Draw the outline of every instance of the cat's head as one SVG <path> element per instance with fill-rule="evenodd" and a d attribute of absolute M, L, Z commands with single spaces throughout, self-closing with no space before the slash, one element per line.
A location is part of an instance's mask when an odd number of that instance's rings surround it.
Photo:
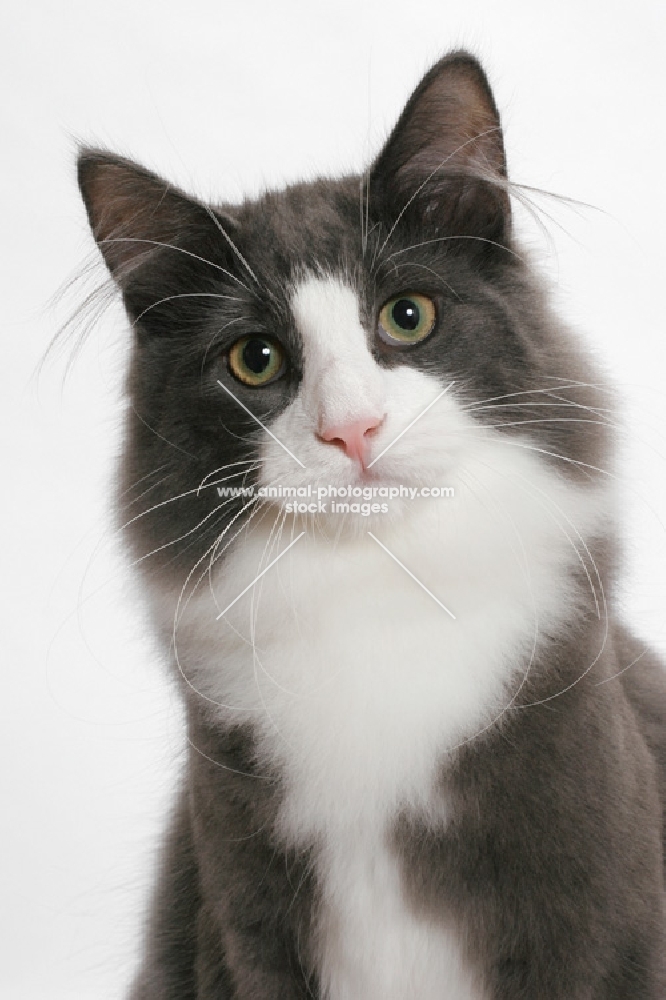
<path fill-rule="evenodd" d="M 457 51 L 437 63 L 414 92 L 380 154 L 364 175 L 297 184 L 236 206 L 207 206 L 127 160 L 94 149 L 81 152 L 78 176 L 93 232 L 122 296 L 134 331 L 122 505 L 136 557 L 168 572 L 193 566 L 206 552 L 218 552 L 253 523 L 286 517 L 283 500 L 221 496 L 226 487 L 388 486 L 442 487 L 482 475 L 482 465 L 495 462 L 503 476 L 520 448 L 561 477 L 581 483 L 595 479 L 606 448 L 600 398 L 582 354 L 555 321 L 514 239 L 502 131 L 488 82 L 475 58 Z M 412 517 L 416 508 L 405 503 L 392 505 L 389 518 Z"/>

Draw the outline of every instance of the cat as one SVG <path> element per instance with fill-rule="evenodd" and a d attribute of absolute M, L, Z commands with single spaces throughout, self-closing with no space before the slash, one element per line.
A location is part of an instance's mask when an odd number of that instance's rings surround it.
<path fill-rule="evenodd" d="M 577 340 L 554 315 L 545 289 L 515 237 L 500 118 L 484 71 L 473 56 L 458 50 L 442 58 L 420 82 L 366 174 L 294 184 L 239 205 L 206 205 L 124 158 L 96 149 L 81 150 L 77 174 L 93 234 L 123 298 L 133 333 L 119 514 L 140 579 L 150 621 L 182 692 L 187 721 L 187 761 L 163 853 L 132 1000 L 662 1000 L 666 995 L 666 935 L 663 804 L 666 797 L 666 680 L 660 661 L 619 622 L 613 595 L 620 564 L 613 478 L 612 393 Z M 323 488 L 378 501 L 335 513 L 316 504 L 299 514 L 279 496 L 278 485 L 297 497 Z"/>

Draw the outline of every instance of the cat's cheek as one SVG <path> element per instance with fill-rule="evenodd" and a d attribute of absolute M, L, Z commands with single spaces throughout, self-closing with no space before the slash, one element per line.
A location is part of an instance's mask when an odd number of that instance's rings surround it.
<path fill-rule="evenodd" d="M 455 381 L 445 373 L 434 375 L 405 364 L 384 371 L 385 392 L 388 401 L 386 419 L 373 442 L 374 470 L 376 476 L 390 481 L 429 486 L 442 486 L 442 479 L 452 475 L 464 456 L 466 441 L 473 426 L 455 398 Z"/>

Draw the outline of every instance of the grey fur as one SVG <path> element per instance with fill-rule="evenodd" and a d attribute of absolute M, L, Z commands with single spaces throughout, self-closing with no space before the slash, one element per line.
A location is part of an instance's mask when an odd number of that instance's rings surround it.
<path fill-rule="evenodd" d="M 517 421 L 543 416 L 532 393 L 555 371 L 565 380 L 562 416 L 579 417 L 581 405 L 604 413 L 609 400 L 586 356 L 551 315 L 542 290 L 514 246 L 499 117 L 479 64 L 465 53 L 454 53 L 437 63 L 420 85 L 369 174 L 369 200 L 359 213 L 359 178 L 301 184 L 242 205 L 214 208 L 215 216 L 250 267 L 244 267 L 206 208 L 142 169 L 104 152 L 82 151 L 78 175 L 94 233 L 123 294 L 135 332 L 122 489 L 129 502 L 120 517 L 137 517 L 127 538 L 148 586 L 165 579 L 182 582 L 191 566 L 241 508 L 239 502 L 194 528 L 215 506 L 211 493 L 191 494 L 205 475 L 222 464 L 256 456 L 257 427 L 215 389 L 225 348 L 243 332 L 271 331 L 290 350 L 291 370 L 253 402 L 258 416 L 268 421 L 288 405 L 300 383 L 301 347 L 291 320 L 285 290 L 294 273 L 315 263 L 353 274 L 370 329 L 379 304 L 414 282 L 436 300 L 447 324 L 446 346 L 435 337 L 408 359 L 372 345 L 379 364 L 407 363 L 455 374 L 459 396 L 469 401 L 521 392 L 519 410 L 510 399 L 484 418 L 510 436 Z M 395 817 L 393 847 L 412 907 L 460 927 L 468 960 L 494 1000 L 664 1000 L 666 988 L 663 802 L 666 794 L 666 685 L 661 665 L 614 620 L 602 654 L 587 673 L 604 640 L 589 590 L 583 615 L 569 630 L 548 637 L 518 702 L 496 724 L 441 763 L 441 786 L 452 811 L 446 827 L 406 814 Z M 252 728 L 224 729 L 206 705 L 184 687 L 192 750 L 161 864 L 142 965 L 131 1000 L 286 1000 L 320 996 L 314 934 L 318 906 L 317 843 L 306 852 L 284 851 L 272 831 L 282 794 L 280 773 L 256 762 Z M 613 456 L 612 435 L 602 420 L 535 424 L 534 435 L 558 473 L 584 483 L 597 481 Z M 609 596 L 618 572 L 612 528 L 589 547 Z M 366 210 L 370 229 L 362 234 L 360 218 Z M 195 290 L 200 297 L 165 300 Z M 181 493 L 183 499 L 151 508 Z"/>

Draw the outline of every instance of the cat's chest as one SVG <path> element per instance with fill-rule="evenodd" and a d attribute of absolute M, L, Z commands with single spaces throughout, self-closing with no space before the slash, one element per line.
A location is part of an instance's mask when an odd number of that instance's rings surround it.
<path fill-rule="evenodd" d="M 558 524 L 545 533 L 527 574 L 510 536 L 501 535 L 481 518 L 472 521 L 468 510 L 443 525 L 425 509 L 415 531 L 383 532 L 382 540 L 399 564 L 370 538 L 334 544 L 307 533 L 252 586 L 252 582 L 290 542 L 252 534 L 232 553 L 219 576 L 187 603 L 174 630 L 169 616 L 167 638 L 175 639 L 179 666 L 190 688 L 214 705 L 223 725 L 243 724 L 252 728 L 259 765 L 280 776 L 281 802 L 272 832 L 286 848 L 317 848 L 316 877 L 321 895 L 318 928 L 318 970 L 325 1000 L 485 1000 L 463 958 L 455 921 L 445 898 L 437 918 L 425 916 L 405 895 L 399 863 L 386 847 L 391 824 L 401 812 L 412 811 L 447 828 L 449 805 L 440 780 L 450 752 L 500 717 L 529 668 L 535 647 L 535 623 L 554 628 L 568 609 L 571 564 L 577 553 L 562 542 Z M 532 527 L 525 517 L 523 534 Z"/>
<path fill-rule="evenodd" d="M 436 921 L 424 913 L 419 913 L 405 896 L 397 860 L 381 841 L 357 837 L 340 842 L 326 851 L 322 874 L 322 908 L 320 917 L 319 974 L 323 1000 L 483 1000 L 486 996 L 476 975 L 464 957 L 454 920 L 441 918 Z"/>
<path fill-rule="evenodd" d="M 257 585 L 253 594 L 235 604 L 225 621 L 217 621 L 210 592 L 204 592 L 182 618 L 177 636 L 180 667 L 191 686 L 216 705 L 225 724 L 244 723 L 252 727 L 259 756 L 280 772 L 285 795 L 278 824 L 287 841 L 302 843 L 352 827 L 358 822 L 381 825 L 403 805 L 429 809 L 439 764 L 452 749 L 488 724 L 504 707 L 516 668 L 533 635 L 533 610 L 529 597 L 511 579 L 487 580 L 481 595 L 478 582 L 466 586 L 460 574 L 454 591 L 452 567 L 443 573 L 436 555 L 430 560 L 392 545 L 403 561 L 416 565 L 431 594 L 426 592 L 372 540 L 345 548 L 304 538 Z M 249 543 L 228 568 L 214 595 L 221 609 L 275 553 L 260 548 Z M 448 586 L 455 601 L 455 620 L 431 595 L 446 603 Z"/>
<path fill-rule="evenodd" d="M 541 496 L 547 486 L 561 510 L 583 533 L 599 514 L 598 498 L 576 491 L 530 459 L 529 470 L 540 491 L 538 498 L 509 488 L 510 476 L 495 474 L 485 461 L 472 469 L 502 510 L 512 510 L 511 525 L 520 524 L 519 544 L 479 490 L 457 491 L 453 500 L 420 502 L 403 517 L 385 520 L 372 531 L 310 527 L 297 536 L 297 523 L 252 527 L 193 591 L 181 600 L 174 618 L 173 594 L 156 606 L 165 639 L 189 688 L 214 706 L 223 725 L 244 724 L 252 729 L 258 756 L 280 775 L 285 800 L 276 827 L 288 842 L 307 844 L 364 823 L 380 828 L 403 807 L 430 810 L 438 770 L 458 744 L 471 739 L 502 714 L 530 667 L 539 634 L 557 629 L 576 601 L 570 575 L 578 554 L 557 518 L 544 518 Z M 511 460 L 526 464 L 520 453 Z"/>

